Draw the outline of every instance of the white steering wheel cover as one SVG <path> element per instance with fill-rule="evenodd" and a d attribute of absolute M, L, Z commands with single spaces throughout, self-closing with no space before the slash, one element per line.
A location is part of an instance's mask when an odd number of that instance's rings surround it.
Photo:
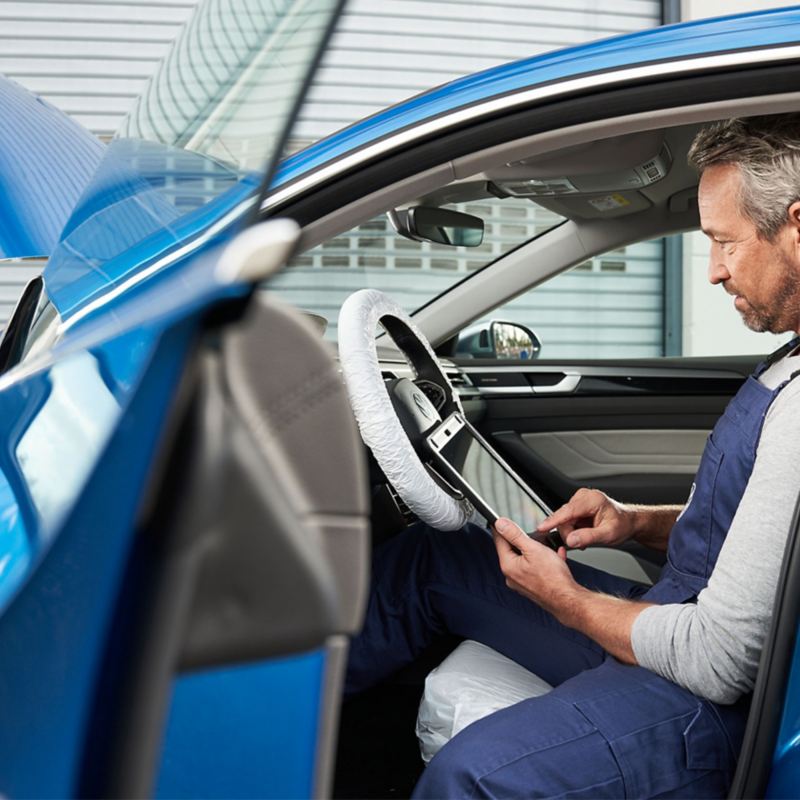
<path fill-rule="evenodd" d="M 438 363 L 430 345 L 403 309 L 379 290 L 363 289 L 348 297 L 340 311 L 338 326 L 338 343 L 341 366 L 353 411 L 364 442 L 370 449 L 387 478 L 411 511 L 423 521 L 440 530 L 454 530 L 463 526 L 473 513 L 468 501 L 457 501 L 436 484 L 420 460 L 402 426 L 386 389 L 379 365 L 375 335 L 379 320 L 387 314 L 400 319 L 411 329 L 430 354 L 434 362 Z M 453 393 L 454 401 L 462 411 L 457 395 Z"/>

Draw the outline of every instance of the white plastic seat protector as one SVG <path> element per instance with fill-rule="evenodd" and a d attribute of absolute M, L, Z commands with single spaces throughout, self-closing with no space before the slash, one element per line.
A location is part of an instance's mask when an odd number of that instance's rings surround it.
<path fill-rule="evenodd" d="M 473 510 L 467 500 L 458 500 L 445 492 L 433 479 L 415 451 L 401 424 L 385 386 L 377 354 L 376 329 L 382 318 L 393 317 L 403 323 L 423 345 L 437 366 L 438 361 L 428 341 L 403 309 L 386 295 L 378 290 L 364 289 L 349 296 L 341 308 L 338 323 L 338 341 L 340 362 L 352 408 L 363 440 L 371 451 L 386 477 L 408 507 L 419 518 L 438 530 L 457 530 L 470 519 Z M 457 409 L 462 410 L 457 395 L 450 389 Z M 440 368 L 442 384 L 449 387 L 449 382 Z"/>
<path fill-rule="evenodd" d="M 427 676 L 417 718 L 416 731 L 423 761 L 427 764 L 445 743 L 468 725 L 492 713 L 526 699 L 545 694 L 553 687 L 533 673 L 492 649 L 475 641 L 468 640 L 461 643 L 444 661 Z"/>

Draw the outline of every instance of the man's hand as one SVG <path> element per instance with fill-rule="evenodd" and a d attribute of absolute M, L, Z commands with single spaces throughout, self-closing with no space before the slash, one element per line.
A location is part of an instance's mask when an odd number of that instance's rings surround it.
<path fill-rule="evenodd" d="M 575 581 L 566 563 L 566 553 L 562 547 L 557 554 L 545 546 L 531 539 L 515 524 L 507 519 L 499 518 L 493 526 L 493 535 L 501 569 L 510 588 L 544 608 L 563 624 L 580 631 L 599 643 L 606 651 L 625 663 L 637 664 L 631 643 L 632 627 L 640 612 L 652 604 L 613 597 L 586 589 Z"/>
<path fill-rule="evenodd" d="M 573 578 L 566 564 L 566 551 L 562 546 L 557 553 L 546 546 L 532 539 L 510 520 L 501 518 L 493 525 L 493 536 L 498 555 L 501 570 L 505 576 L 508 587 L 538 604 L 557 616 L 557 608 L 567 602 L 570 595 L 580 588 Z"/>
<path fill-rule="evenodd" d="M 601 491 L 582 488 L 575 493 L 572 498 L 538 526 L 537 531 L 544 532 L 556 528 L 567 545 L 572 548 L 582 548 L 595 545 L 617 546 L 636 535 L 636 510 L 615 501 Z"/>

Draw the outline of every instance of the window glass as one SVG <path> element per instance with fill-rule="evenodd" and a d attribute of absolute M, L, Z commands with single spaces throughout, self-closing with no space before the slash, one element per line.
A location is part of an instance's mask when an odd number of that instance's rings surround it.
<path fill-rule="evenodd" d="M 729 296 L 722 287 L 711 285 L 707 277 L 708 243 L 700 232 L 641 242 L 594 257 L 551 279 L 487 314 L 467 329 L 463 336 L 487 328 L 491 320 L 518 323 L 532 330 L 542 344 L 537 357 L 544 359 L 611 359 L 686 356 L 709 357 L 731 355 L 756 355 L 769 353 L 791 338 L 792 334 L 755 333 L 745 327 Z M 480 348 L 470 347 L 481 358 Z M 668 247 L 672 249 L 671 258 L 666 257 Z"/>
<path fill-rule="evenodd" d="M 498 257 L 562 222 L 563 218 L 526 200 L 506 199 L 486 199 L 479 202 L 454 205 L 453 209 L 477 216 L 485 221 L 484 241 L 477 247 L 455 247 L 409 240 L 396 233 L 385 215 L 377 217 L 296 257 L 285 270 L 271 281 L 269 289 L 293 305 L 327 320 L 326 338 L 335 342 L 339 309 L 348 295 L 361 288 L 375 288 L 384 291 L 410 313 Z"/>
<path fill-rule="evenodd" d="M 663 355 L 665 346 L 664 239 L 638 243 L 592 258 L 553 278 L 486 315 L 477 324 L 498 320 L 519 323 L 531 329 L 542 343 L 539 358 L 592 359 L 615 358 L 643 358 Z"/>

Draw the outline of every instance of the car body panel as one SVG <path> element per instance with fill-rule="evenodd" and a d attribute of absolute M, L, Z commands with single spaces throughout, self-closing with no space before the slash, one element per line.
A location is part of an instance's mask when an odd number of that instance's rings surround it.
<path fill-rule="evenodd" d="M 176 682 L 165 734 L 163 758 L 154 796 L 163 798 L 190 797 L 228 798 L 235 797 L 291 798 L 312 796 L 314 774 L 308 767 L 315 760 L 321 689 L 319 678 L 324 665 L 324 653 L 315 652 L 255 665 L 185 675 Z M 229 775 L 239 773 L 233 794 Z M 213 771 L 206 767 L 213 762 Z"/>
<path fill-rule="evenodd" d="M 765 797 L 770 798 L 779 798 L 788 797 L 796 793 L 798 777 L 800 773 L 800 745 L 797 740 L 800 729 L 800 636 L 796 638 L 792 659 L 792 666 L 786 691 L 786 698 L 771 767 L 771 773 Z"/>
<path fill-rule="evenodd" d="M 96 452 L 82 456 L 92 473 L 84 476 L 85 486 L 69 509 L 53 509 L 50 524 L 25 533 L 34 549 L 25 557 L 26 578 L 0 616 L 0 632 L 5 648 L 0 686 L 0 703 L 5 719 L 25 720 L 25 724 L 3 725 L 0 737 L 2 791 L 9 796 L 77 796 L 84 749 L 92 715 L 99 671 L 105 659 L 108 629 L 115 614 L 119 585 L 125 570 L 141 497 L 148 478 L 164 420 L 160 411 L 171 402 L 187 348 L 192 325 L 161 339 L 150 354 L 150 368 L 115 416 L 117 424 L 124 409 L 126 425 L 103 425 L 94 441 Z M 77 365 L 80 378 L 87 374 L 82 353 L 60 366 L 0 393 L 0 403 L 10 403 L 33 391 L 46 396 L 45 383 L 52 383 L 55 369 L 69 374 Z M 67 478 L 75 467 L 71 452 L 64 450 L 58 463 L 46 466 Z M 81 423 L 92 410 L 71 408 Z M 28 509 L 37 518 L 37 508 Z"/>
<path fill-rule="evenodd" d="M 18 258 L 34 256 L 48 256 L 53 250 L 70 214 L 91 177 L 104 152 L 103 144 L 68 116 L 12 81 L 0 75 L 0 233 L 0 258 Z"/>
<path fill-rule="evenodd" d="M 222 283 L 214 277 L 221 249 L 210 242 L 205 259 L 194 253 L 190 263 L 179 262 L 180 274 L 126 295 L 116 305 L 112 326 L 108 320 L 89 322 L 79 331 L 69 332 L 46 358 L 0 377 L 0 404 L 4 419 L 13 420 L 0 466 L 5 480 L 10 505 L 3 508 L 13 543 L 0 568 L 0 613 L 33 574 L 47 553 L 90 475 L 152 364 L 161 338 L 194 319 L 215 303 L 247 296 L 247 286 Z"/>

